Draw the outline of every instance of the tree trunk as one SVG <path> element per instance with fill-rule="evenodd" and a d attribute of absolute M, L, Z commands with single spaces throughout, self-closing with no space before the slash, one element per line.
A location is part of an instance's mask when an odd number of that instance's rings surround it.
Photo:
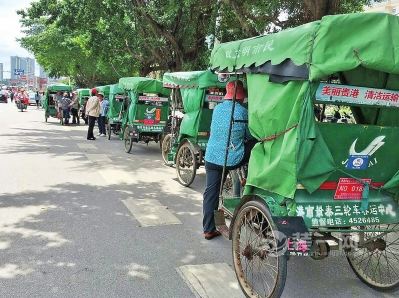
<path fill-rule="evenodd" d="M 242 8 L 237 4 L 235 0 L 223 0 L 223 1 L 226 5 L 230 6 L 232 10 L 237 18 L 245 33 L 249 36 L 255 36 L 259 35 L 259 32 L 249 23 L 245 13 Z"/>
<path fill-rule="evenodd" d="M 305 9 L 309 14 L 311 22 L 312 21 L 316 20 L 320 20 L 323 16 L 328 15 L 335 14 L 338 10 L 341 3 L 341 0 L 304 0 L 304 5 Z"/>

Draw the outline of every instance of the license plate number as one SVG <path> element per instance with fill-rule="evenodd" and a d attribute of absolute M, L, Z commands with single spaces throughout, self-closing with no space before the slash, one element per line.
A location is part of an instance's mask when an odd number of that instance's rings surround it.
<path fill-rule="evenodd" d="M 361 200 L 362 196 L 363 188 L 364 188 L 362 182 L 361 184 L 358 180 L 351 178 L 340 178 L 336 190 L 334 197 L 335 200 Z M 371 183 L 371 179 L 361 179 L 361 180 L 370 184 Z"/>

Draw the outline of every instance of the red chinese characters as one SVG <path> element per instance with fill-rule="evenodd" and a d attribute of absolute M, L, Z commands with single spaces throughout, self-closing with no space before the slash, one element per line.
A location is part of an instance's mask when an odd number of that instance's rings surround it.
<path fill-rule="evenodd" d="M 368 89 L 365 93 L 364 99 L 365 98 L 366 100 L 370 100 L 385 101 L 398 102 L 399 100 L 399 93 L 393 92 L 387 92 L 370 90 Z"/>
<path fill-rule="evenodd" d="M 326 85 L 322 88 L 322 95 L 329 95 L 330 97 L 331 93 L 331 87 Z"/>

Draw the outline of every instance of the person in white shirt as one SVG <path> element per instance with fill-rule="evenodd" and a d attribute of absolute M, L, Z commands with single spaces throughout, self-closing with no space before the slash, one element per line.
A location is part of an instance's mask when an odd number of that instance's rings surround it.
<path fill-rule="evenodd" d="M 91 95 L 92 95 L 88 100 L 86 104 L 86 114 L 88 118 L 88 129 L 87 140 L 93 140 L 97 139 L 94 136 L 93 131 L 95 124 L 96 119 L 99 117 L 100 113 L 100 104 L 99 100 L 97 96 L 97 92 L 96 88 L 92 88 L 94 89 L 91 89 Z"/>

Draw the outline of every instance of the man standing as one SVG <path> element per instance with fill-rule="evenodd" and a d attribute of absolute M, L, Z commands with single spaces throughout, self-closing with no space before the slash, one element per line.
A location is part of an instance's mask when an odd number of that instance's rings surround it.
<path fill-rule="evenodd" d="M 105 126 L 106 122 L 106 116 L 108 111 L 109 103 L 107 99 L 104 99 L 104 94 L 100 92 L 98 95 L 100 103 L 100 114 L 98 119 L 99 135 L 100 136 L 105 137 L 106 135 L 106 130 Z"/>
<path fill-rule="evenodd" d="M 64 124 L 67 125 L 69 124 L 69 120 L 70 116 L 69 114 L 71 101 L 69 97 L 69 94 L 65 92 L 61 100 L 60 101 L 61 106 L 63 113 L 64 120 Z"/>
<path fill-rule="evenodd" d="M 73 93 L 72 101 L 70 105 L 71 109 L 72 117 L 72 124 L 80 124 L 80 121 L 78 113 L 79 107 L 79 102 L 78 98 L 77 93 L 75 90 Z"/>
<path fill-rule="evenodd" d="M 227 166 L 227 171 L 236 168 L 243 164 L 244 160 L 249 158 L 249 149 L 247 155 L 244 143 L 245 139 L 250 137 L 247 124 L 248 116 L 247 110 L 242 105 L 245 95 L 243 84 L 240 80 L 235 82 L 229 82 L 226 87 L 227 93 L 224 97 L 225 101 L 217 105 L 213 112 L 210 135 L 205 156 L 206 182 L 206 188 L 203 197 L 203 225 L 204 237 L 208 240 L 221 235 L 216 229 L 214 217 L 214 211 L 217 210 L 219 203 L 219 195 L 221 184 L 223 177 L 223 167 L 226 155 L 226 146 L 228 145 Z M 235 94 L 236 100 L 234 110 L 234 120 L 231 133 L 230 142 L 227 144 L 233 104 L 232 100 Z"/>
<path fill-rule="evenodd" d="M 37 108 L 38 110 L 39 108 L 39 104 L 40 98 L 39 91 L 36 91 L 35 94 L 35 100 Z"/>
<path fill-rule="evenodd" d="M 86 114 L 88 118 L 88 129 L 87 140 L 94 140 L 96 139 L 93 134 L 93 130 L 95 125 L 95 122 L 98 117 L 100 113 L 100 105 L 99 100 L 97 96 L 97 91 L 94 87 L 92 90 L 91 88 L 91 96 L 88 100 L 86 104 Z"/>

